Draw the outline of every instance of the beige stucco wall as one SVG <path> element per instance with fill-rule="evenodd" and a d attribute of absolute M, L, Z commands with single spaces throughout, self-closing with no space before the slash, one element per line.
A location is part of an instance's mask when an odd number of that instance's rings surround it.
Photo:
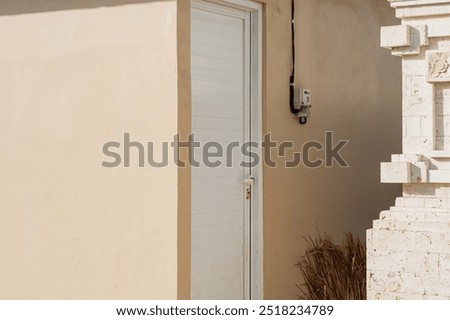
<path fill-rule="evenodd" d="M 401 151 L 401 131 L 401 63 L 379 47 L 379 26 L 395 24 L 394 12 L 385 0 L 299 0 L 297 11 L 297 84 L 312 90 L 313 104 L 312 117 L 306 126 L 301 126 L 291 118 L 288 106 L 288 83 L 290 68 L 290 1 L 267 0 L 266 15 L 266 58 L 265 129 L 278 141 L 293 140 L 299 149 L 308 140 L 324 141 L 325 131 L 333 131 L 336 138 L 351 140 L 342 152 L 351 168 L 287 169 L 281 168 L 265 170 L 264 181 L 265 192 L 264 201 L 264 298 L 269 299 L 295 299 L 299 293 L 295 285 L 299 278 L 299 272 L 294 266 L 303 250 L 305 242 L 303 237 L 316 234 L 316 229 L 328 233 L 340 240 L 343 232 L 351 231 L 364 241 L 365 233 L 380 210 L 394 204 L 394 196 L 401 193 L 399 186 L 379 184 L 379 162 L 390 159 L 390 154 Z"/>
<path fill-rule="evenodd" d="M 109 140 L 123 141 L 123 133 L 129 132 L 133 141 L 170 141 L 177 130 L 177 110 L 176 1 L 24 1 L 4 0 L 0 6 L 0 251 L 0 298 L 77 299 L 158 299 L 177 298 L 177 170 L 173 165 L 163 169 L 116 168 L 108 169 L 102 167 L 102 145 Z"/>

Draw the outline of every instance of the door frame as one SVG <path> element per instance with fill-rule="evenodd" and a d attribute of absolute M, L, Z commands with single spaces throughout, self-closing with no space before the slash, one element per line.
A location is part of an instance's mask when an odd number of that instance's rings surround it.
<path fill-rule="evenodd" d="M 251 115 L 250 122 L 250 130 L 251 140 L 259 143 L 258 149 L 253 148 L 252 152 L 257 154 L 259 158 L 259 165 L 255 168 L 251 168 L 251 174 L 255 178 L 255 182 L 252 188 L 252 196 L 250 201 L 251 213 L 249 231 L 250 261 L 248 266 L 250 279 L 249 277 L 248 299 L 257 300 L 263 299 L 263 187 L 263 155 L 261 143 L 263 138 L 262 99 L 262 88 L 263 70 L 262 66 L 263 54 L 263 9 L 262 4 L 249 0 L 191 0 L 191 7 L 194 6 L 201 8 L 205 8 L 209 2 L 211 3 L 241 10 L 250 16 L 250 33 L 245 37 L 249 37 L 250 51 L 248 52 L 250 63 L 249 81 L 246 81 L 250 87 L 249 110 Z"/>

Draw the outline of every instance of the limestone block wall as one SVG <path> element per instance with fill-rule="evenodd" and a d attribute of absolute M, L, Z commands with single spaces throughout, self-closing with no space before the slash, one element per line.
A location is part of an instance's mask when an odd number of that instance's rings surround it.
<path fill-rule="evenodd" d="M 381 46 L 391 49 L 393 54 L 402 58 L 403 86 L 403 150 L 401 155 L 393 155 L 390 163 L 381 163 L 381 181 L 387 183 L 403 183 L 403 197 L 397 199 L 395 205 L 388 210 L 381 213 L 379 220 L 374 221 L 372 229 L 367 231 L 368 261 L 368 299 L 450 299 L 450 0 L 420 0 L 414 1 L 390 0 L 392 6 L 396 8 L 396 14 L 402 21 L 401 26 L 385 27 L 381 29 Z"/>

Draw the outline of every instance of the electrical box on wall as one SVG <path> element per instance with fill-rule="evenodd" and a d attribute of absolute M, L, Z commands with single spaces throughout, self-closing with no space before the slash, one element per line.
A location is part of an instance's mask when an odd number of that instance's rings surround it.
<path fill-rule="evenodd" d="M 293 117 L 299 119 L 299 124 L 304 125 L 307 123 L 310 116 L 310 109 L 312 105 L 311 100 L 311 90 L 299 88 L 295 86 L 295 70 L 296 62 L 295 39 L 295 0 L 292 0 L 291 6 L 292 12 L 291 20 L 292 52 L 292 65 L 291 74 L 289 79 L 290 101 L 290 110 L 293 115 Z"/>
<path fill-rule="evenodd" d="M 301 122 L 303 120 L 306 124 L 307 118 L 311 117 L 310 116 L 311 100 L 311 91 L 307 89 L 298 88 L 294 88 L 294 106 L 293 106 L 295 110 L 294 117 L 299 118 Z"/>

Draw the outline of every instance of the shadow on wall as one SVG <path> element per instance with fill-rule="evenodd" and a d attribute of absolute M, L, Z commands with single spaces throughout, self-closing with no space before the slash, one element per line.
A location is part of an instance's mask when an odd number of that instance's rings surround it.
<path fill-rule="evenodd" d="M 135 4 L 166 1 L 176 1 L 174 0 L 2 0 L 0 3 L 0 16 L 34 13 L 56 11 L 83 9 L 87 9 Z"/>

